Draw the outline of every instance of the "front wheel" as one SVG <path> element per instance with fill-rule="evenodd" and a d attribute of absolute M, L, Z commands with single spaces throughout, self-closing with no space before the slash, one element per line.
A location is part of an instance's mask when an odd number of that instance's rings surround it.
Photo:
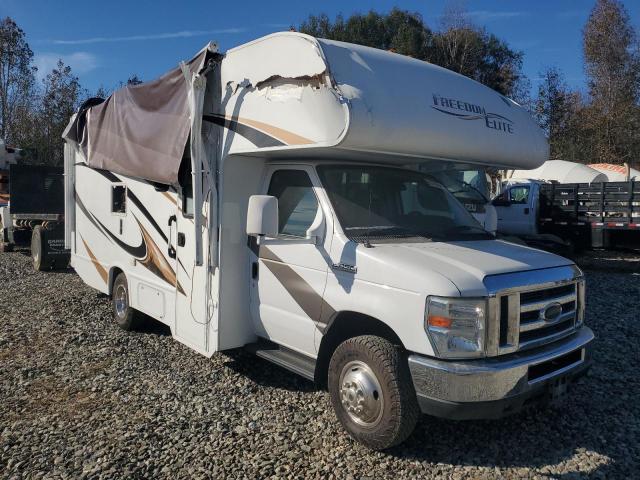
<path fill-rule="evenodd" d="M 400 444 L 413 432 L 419 416 L 419 408 L 405 356 L 401 350 L 381 337 L 367 335 L 351 338 L 340 344 L 333 354 L 329 366 L 328 385 L 332 403 L 337 416 L 342 425 L 353 438 L 374 450 L 382 450 Z"/>

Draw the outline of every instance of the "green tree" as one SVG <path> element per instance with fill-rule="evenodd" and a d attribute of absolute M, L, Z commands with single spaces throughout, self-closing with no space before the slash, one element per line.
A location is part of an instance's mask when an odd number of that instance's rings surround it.
<path fill-rule="evenodd" d="M 640 94 L 640 55 L 635 31 L 630 22 L 629 15 L 619 0 L 597 0 L 583 31 L 583 46 L 589 97 L 590 97 L 589 116 L 585 116 L 587 126 L 593 135 L 593 160 L 615 163 L 637 160 L 640 156 L 640 134 L 638 130 L 640 111 L 638 105 Z"/>
<path fill-rule="evenodd" d="M 299 31 L 320 38 L 325 38 L 354 43 L 395 52 L 421 59 L 425 59 L 431 46 L 432 31 L 423 23 L 422 17 L 418 14 L 394 8 L 389 14 L 380 14 L 372 10 L 365 14 L 354 14 L 346 20 L 341 15 L 337 16 L 333 22 L 324 14 L 317 16 L 312 15 L 300 25 Z"/>
<path fill-rule="evenodd" d="M 451 10 L 445 14 L 440 31 L 434 32 L 426 25 L 419 14 L 395 8 L 387 14 L 378 13 L 372 10 L 366 14 L 355 14 L 345 20 L 340 14 L 332 21 L 325 15 L 311 16 L 299 26 L 300 31 L 317 37 L 349 42 L 392 51 L 436 64 L 470 77 L 505 95 L 521 97 L 526 80 L 521 71 L 522 63 L 522 53 L 513 50 L 502 40 L 471 23 L 464 12 Z"/>
<path fill-rule="evenodd" d="M 0 21 L 0 137 L 13 144 L 16 139 L 16 123 L 23 123 L 25 113 L 31 109 L 35 78 L 36 67 L 32 66 L 33 53 L 28 44 L 24 33 L 11 18 L 8 17 Z"/>

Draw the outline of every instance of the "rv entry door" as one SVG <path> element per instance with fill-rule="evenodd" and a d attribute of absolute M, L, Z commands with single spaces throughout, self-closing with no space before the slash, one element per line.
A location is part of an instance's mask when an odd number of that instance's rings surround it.
<path fill-rule="evenodd" d="M 206 355 L 209 349 L 207 343 L 209 325 L 206 306 L 207 302 L 205 289 L 206 281 L 206 265 L 196 266 L 195 255 L 194 201 L 190 159 L 185 155 L 179 173 L 179 182 L 177 207 L 174 221 L 170 227 L 171 243 L 175 250 L 176 260 L 176 291 L 174 336 L 181 342 Z M 201 232 L 203 245 L 207 245 L 206 228 Z"/>

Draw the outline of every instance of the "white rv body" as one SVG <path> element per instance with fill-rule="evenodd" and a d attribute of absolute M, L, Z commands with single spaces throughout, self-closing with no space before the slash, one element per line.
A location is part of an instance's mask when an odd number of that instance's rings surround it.
<path fill-rule="evenodd" d="M 425 62 L 361 46 L 316 39 L 293 32 L 271 35 L 226 52 L 217 69 L 220 77 L 208 76 L 201 109 L 191 113 L 204 119 L 202 129 L 192 128 L 189 165 L 203 174 L 199 200 L 197 175 L 188 175 L 164 191 L 155 183 L 89 167 L 80 146 L 67 140 L 67 239 L 72 252 L 72 265 L 87 284 L 110 295 L 116 273 L 127 275 L 130 306 L 168 325 L 176 339 L 205 355 L 266 340 L 285 350 L 283 354 L 257 353 L 306 376 L 323 382 L 339 329 L 368 325 L 381 335 L 385 332 L 408 353 L 414 386 L 423 411 L 455 418 L 470 418 L 473 402 L 498 402 L 497 411 L 534 393 L 558 375 L 572 375 L 588 367 L 587 346 L 593 335 L 582 323 L 582 274 L 568 259 L 493 239 L 409 240 L 398 242 L 377 242 L 368 230 L 355 240 L 344 222 L 345 209 L 352 222 L 371 216 L 372 207 L 363 208 L 357 182 L 345 192 L 354 206 L 338 208 L 327 187 L 326 167 L 345 168 L 344 178 L 357 169 L 393 168 L 388 175 L 419 175 L 400 166 L 418 162 L 445 161 L 510 168 L 533 168 L 543 163 L 549 153 L 545 138 L 528 114 L 514 102 L 471 80 Z M 433 298 L 482 298 L 487 305 L 486 336 L 474 366 L 465 364 L 464 355 L 451 362 L 438 352 L 425 326 L 425 305 Z M 574 309 L 562 313 L 571 324 L 558 335 L 541 337 L 519 347 L 517 310 L 510 312 L 508 340 L 498 332 L 500 298 L 510 296 L 506 304 L 516 306 L 516 292 L 539 290 L 565 286 Z M 268 211 L 247 212 L 252 195 L 275 195 L 283 212 L 291 201 L 275 194 L 281 186 L 301 194 L 278 235 L 247 235 L 247 214 L 256 225 Z M 580 361 L 534 382 L 526 379 L 528 365 L 546 361 L 579 350 Z M 444 187 L 428 184 L 453 215 L 469 216 Z M 409 181 L 402 197 L 420 210 L 417 181 Z M 459 386 L 456 372 L 469 367 L 472 374 Z M 532 349 L 500 364 L 499 357 L 521 350 Z M 429 384 L 446 382 L 439 393 L 426 391 Z M 361 173 L 354 180 L 365 182 L 369 173 Z M 522 309 L 547 308 L 541 302 Z M 196 192 L 189 196 L 189 177 Z M 192 145 L 202 143 L 200 154 Z"/>

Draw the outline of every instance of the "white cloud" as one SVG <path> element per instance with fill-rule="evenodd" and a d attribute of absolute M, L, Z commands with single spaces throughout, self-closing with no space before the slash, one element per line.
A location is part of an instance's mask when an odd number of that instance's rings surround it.
<path fill-rule="evenodd" d="M 159 40 L 179 38 L 187 38 L 199 36 L 242 33 L 248 30 L 245 28 L 229 28 L 227 29 L 205 30 L 187 30 L 183 31 L 154 34 L 125 36 L 103 37 L 95 37 L 80 39 L 55 39 L 50 42 L 61 45 L 75 45 L 86 44 L 105 43 L 135 41 L 142 41 Z"/>
<path fill-rule="evenodd" d="M 528 16 L 530 12 L 520 11 L 499 11 L 479 10 L 467 12 L 467 16 L 468 15 L 475 20 L 481 22 L 486 21 L 490 21 L 506 19 L 510 19 L 519 17 Z"/>
<path fill-rule="evenodd" d="M 81 74 L 89 72 L 98 67 L 98 61 L 96 56 L 87 52 L 76 52 L 68 54 L 50 52 L 45 53 L 35 53 L 34 62 L 38 69 L 37 75 L 38 79 L 45 78 L 57 64 L 60 58 L 66 65 L 70 66 L 74 74 Z"/>

